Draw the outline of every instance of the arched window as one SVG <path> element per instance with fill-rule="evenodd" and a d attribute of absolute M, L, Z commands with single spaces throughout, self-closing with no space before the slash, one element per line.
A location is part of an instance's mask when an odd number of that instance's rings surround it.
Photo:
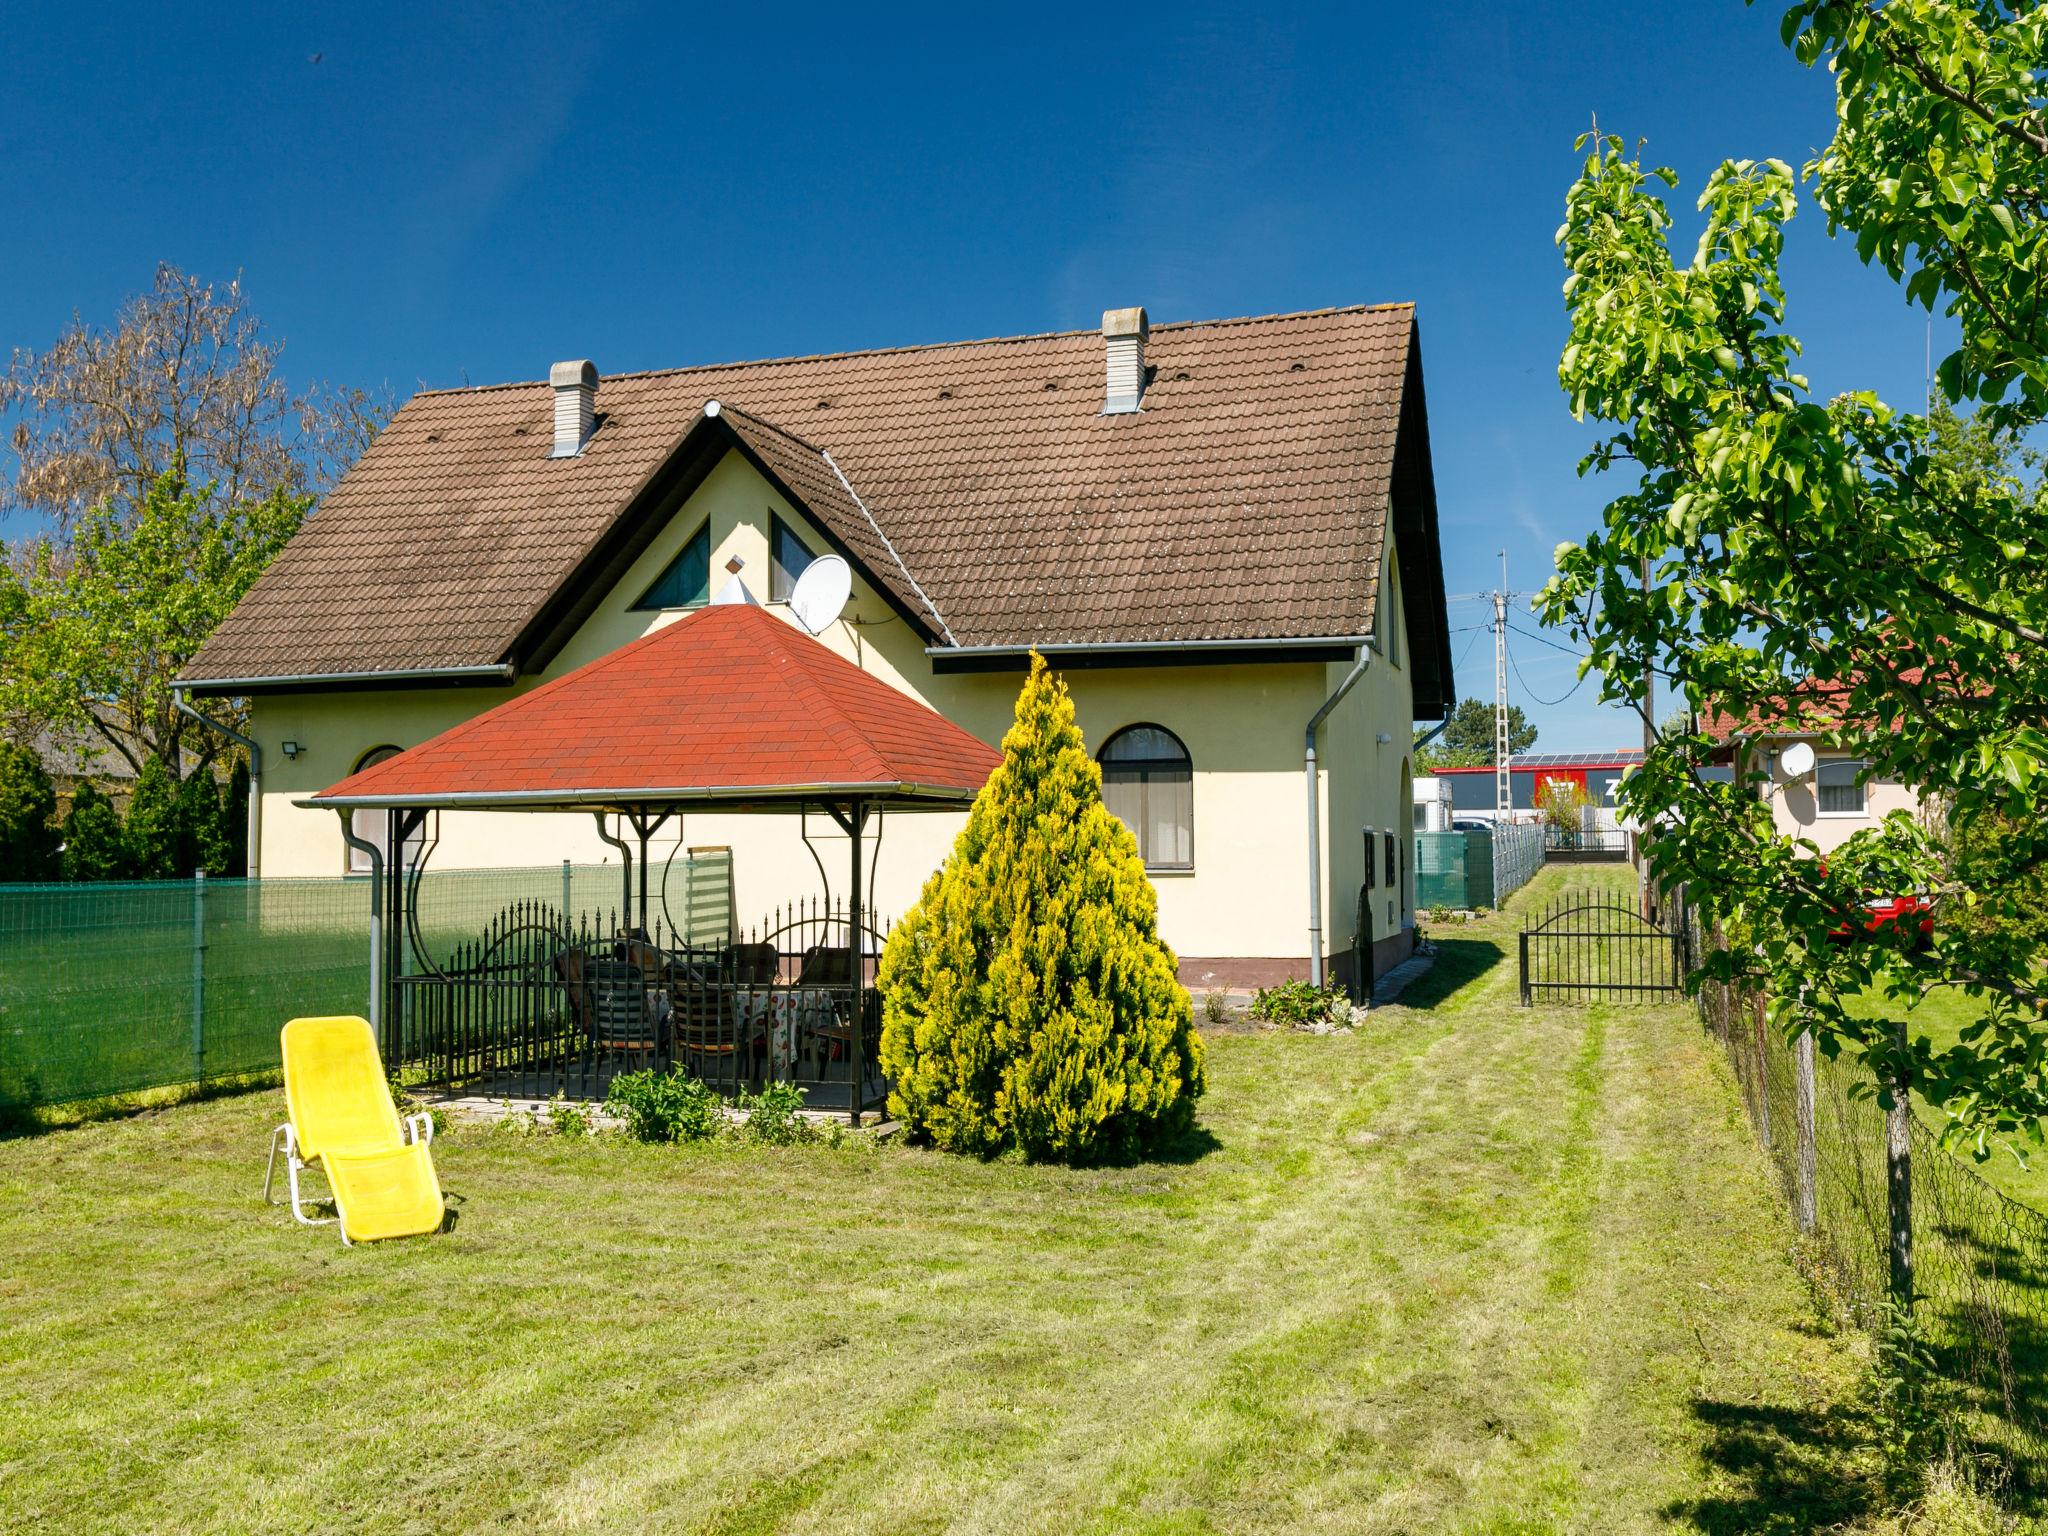
<path fill-rule="evenodd" d="M 1176 736 L 1158 725 L 1138 724 L 1119 731 L 1106 742 L 1100 752 L 1104 804 L 1135 833 L 1146 867 L 1160 870 L 1192 869 L 1192 764 L 1186 748 Z"/>
<path fill-rule="evenodd" d="M 382 852 L 386 868 L 390 868 L 393 857 L 391 830 L 393 813 L 385 810 L 367 809 L 351 812 L 351 829 L 356 837 L 375 844 Z M 388 744 L 369 749 L 357 762 L 352 772 L 359 772 L 398 755 L 402 749 Z M 352 874 L 367 874 L 371 872 L 370 858 L 362 850 L 350 845 L 347 849 L 347 871 Z M 417 848 L 420 839 L 416 833 L 407 843 L 406 853 Z"/>

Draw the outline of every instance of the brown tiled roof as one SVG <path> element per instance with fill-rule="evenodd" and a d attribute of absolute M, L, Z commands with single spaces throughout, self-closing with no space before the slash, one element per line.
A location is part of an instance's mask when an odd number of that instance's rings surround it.
<path fill-rule="evenodd" d="M 1141 413 L 1103 416 L 1103 340 L 1096 330 L 607 377 L 597 391 L 598 428 L 580 457 L 551 459 L 551 391 L 546 382 L 420 393 L 403 408 L 187 668 L 188 682 L 533 663 L 543 615 L 589 577 L 635 506 L 647 508 L 715 397 L 731 430 L 917 623 L 962 645 L 1347 637 L 1371 632 L 1405 385 L 1410 423 L 1423 419 L 1408 304 L 1153 327 L 1146 357 L 1152 373 Z M 1403 550 L 1411 608 L 1441 614 L 1441 603 L 1418 586 Z M 1425 579 L 1439 586 L 1431 501 Z M 827 451 L 867 506 L 864 514 L 823 459 Z M 1427 440 L 1410 447 L 1427 491 Z"/>

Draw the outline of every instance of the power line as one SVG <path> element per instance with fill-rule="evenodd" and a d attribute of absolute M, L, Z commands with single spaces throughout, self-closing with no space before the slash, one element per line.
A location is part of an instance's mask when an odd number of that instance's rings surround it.
<path fill-rule="evenodd" d="M 1585 659 L 1586 653 L 1561 644 L 1540 633 L 1524 629 L 1512 623 L 1507 627 L 1517 634 L 1581 660 Z"/>
<path fill-rule="evenodd" d="M 1527 683 L 1519 669 L 1519 663 L 1510 649 L 1508 653 L 1510 663 L 1517 681 L 1535 704 L 1544 707 L 1555 707 L 1570 699 L 1583 685 L 1590 673 L 1581 673 L 1567 693 L 1555 699 L 1547 699 L 1537 696 Z"/>

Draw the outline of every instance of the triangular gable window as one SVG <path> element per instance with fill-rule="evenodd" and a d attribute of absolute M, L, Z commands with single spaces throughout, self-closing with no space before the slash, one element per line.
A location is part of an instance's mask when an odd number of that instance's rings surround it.
<path fill-rule="evenodd" d="M 710 541 L 708 521 L 687 543 L 677 556 L 633 606 L 637 610 L 657 610 L 700 606 L 708 601 Z"/>
<path fill-rule="evenodd" d="M 771 518 L 771 562 L 770 601 L 787 603 L 794 588 L 796 580 L 817 556 L 779 516 Z"/>

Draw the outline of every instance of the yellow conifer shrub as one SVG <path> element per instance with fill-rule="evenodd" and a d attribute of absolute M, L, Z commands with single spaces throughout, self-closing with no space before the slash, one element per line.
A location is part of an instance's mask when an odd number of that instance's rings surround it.
<path fill-rule="evenodd" d="M 1171 950 L 1158 938 L 1156 898 L 1133 834 L 1102 803 L 1100 770 L 1085 747 L 1065 684 L 1035 655 L 1003 747 L 1004 760 L 979 794 L 953 850 L 888 940 L 880 965 L 882 1065 L 893 1082 L 889 1109 L 913 1135 L 950 1150 L 989 1156 L 1015 1148 L 1030 1158 L 1078 1163 L 1137 1155 L 1186 1131 L 1204 1084 L 1203 1049 Z"/>

